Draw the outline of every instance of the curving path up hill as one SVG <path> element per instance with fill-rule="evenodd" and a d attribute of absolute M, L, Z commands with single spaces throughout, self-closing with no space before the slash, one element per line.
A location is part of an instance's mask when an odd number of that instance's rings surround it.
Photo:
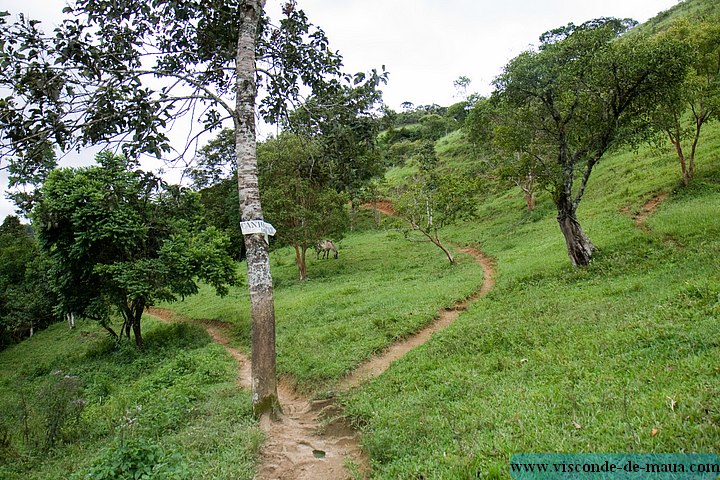
<path fill-rule="evenodd" d="M 364 477 L 369 471 L 369 460 L 360 447 L 359 434 L 346 423 L 333 399 L 314 401 L 297 394 L 287 381 L 281 379 L 278 388 L 279 399 L 284 412 L 277 423 L 263 417 L 261 426 L 266 435 L 266 441 L 260 453 L 260 463 L 257 480 L 340 480 L 356 478 L 350 470 Z M 414 348 L 428 341 L 433 334 L 449 326 L 469 305 L 489 292 L 493 288 L 495 271 L 492 261 L 477 248 L 466 247 L 459 250 L 472 256 L 483 268 L 484 280 L 481 288 L 468 298 L 440 311 L 433 322 L 415 334 L 392 345 L 383 352 L 369 359 L 339 382 L 339 391 L 347 390 L 358 386 L 369 379 L 379 376 L 394 362 Z M 218 322 L 202 321 L 208 333 L 234 357 L 239 365 L 238 383 L 244 388 L 250 388 L 250 358 L 230 345 L 227 336 L 227 326 Z M 149 313 L 166 320 L 183 318 L 171 311 L 151 307 Z M 383 205 L 382 212 L 388 215 L 394 214 L 391 205 Z"/>

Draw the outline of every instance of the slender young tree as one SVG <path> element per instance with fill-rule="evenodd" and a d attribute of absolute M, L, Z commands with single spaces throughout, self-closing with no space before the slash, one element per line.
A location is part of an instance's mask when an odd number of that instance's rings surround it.
<path fill-rule="evenodd" d="M 435 151 L 433 142 L 425 141 L 413 159 L 417 170 L 408 184 L 401 187 L 398 192 L 398 199 L 394 205 L 397 215 L 409 223 L 410 227 L 436 246 L 446 255 L 449 263 L 454 264 L 455 260 L 452 254 L 442 241 L 439 233 L 441 229 L 456 220 L 471 217 L 474 213 L 476 204 L 473 197 L 473 192 L 477 191 L 477 183 L 472 179 L 441 172 Z"/>
<path fill-rule="evenodd" d="M 672 92 L 662 100 L 660 109 L 653 117 L 654 126 L 670 141 L 677 156 L 681 169 L 681 179 L 687 186 L 695 175 L 695 162 L 697 149 L 702 129 L 707 123 L 717 119 L 720 112 L 720 26 L 718 17 L 701 22 L 691 22 L 686 19 L 677 20 L 669 29 L 657 35 L 663 38 L 668 38 L 685 42 L 692 50 L 692 62 L 683 87 L 680 91 Z"/>

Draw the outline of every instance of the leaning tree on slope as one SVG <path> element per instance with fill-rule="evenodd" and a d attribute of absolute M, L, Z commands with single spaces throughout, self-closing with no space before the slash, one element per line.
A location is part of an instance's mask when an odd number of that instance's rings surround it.
<path fill-rule="evenodd" d="M 547 32 L 541 36 L 539 49 L 526 51 L 510 61 L 495 82 L 494 96 L 501 114 L 495 132 L 494 144 L 506 152 L 508 158 L 519 153 L 532 161 L 535 180 L 549 191 L 557 209 L 557 220 L 565 239 L 570 260 L 577 267 L 590 263 L 595 247 L 581 227 L 577 217 L 577 211 L 594 168 L 606 152 L 635 141 L 649 133 L 648 119 L 657 108 L 660 100 L 681 86 L 688 64 L 687 45 L 669 38 L 648 37 L 629 31 L 636 23 L 628 19 L 600 18 L 577 26 L 572 24 Z"/>

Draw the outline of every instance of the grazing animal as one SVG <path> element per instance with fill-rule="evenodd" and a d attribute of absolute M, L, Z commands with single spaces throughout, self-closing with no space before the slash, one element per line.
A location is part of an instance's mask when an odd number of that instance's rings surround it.
<path fill-rule="evenodd" d="M 319 258 L 322 253 L 324 259 L 329 258 L 330 251 L 334 252 L 334 258 L 337 259 L 338 257 L 338 249 L 332 241 L 328 240 L 322 240 L 317 244 L 315 248 L 317 253 L 316 258 L 320 259 Z"/>

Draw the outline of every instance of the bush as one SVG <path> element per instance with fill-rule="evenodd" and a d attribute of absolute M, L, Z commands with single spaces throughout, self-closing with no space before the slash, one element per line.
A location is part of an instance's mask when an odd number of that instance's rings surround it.
<path fill-rule="evenodd" d="M 44 446 L 46 450 L 53 447 L 63 434 L 69 434 L 79 424 L 82 412 L 86 404 L 85 400 L 81 397 L 82 391 L 82 384 L 78 377 L 64 374 L 58 370 L 51 374 L 51 378 L 40 390 L 37 403 L 40 413 L 44 421 Z"/>
<path fill-rule="evenodd" d="M 75 480 L 85 479 L 100 480 L 131 479 L 176 480 L 182 480 L 190 478 L 188 467 L 181 454 L 177 452 L 168 452 L 159 444 L 144 438 L 132 438 L 115 448 L 106 449 L 94 464 L 87 471 L 78 473 L 71 478 Z"/>
<path fill-rule="evenodd" d="M 48 451 L 63 441 L 67 442 L 75 438 L 79 428 L 82 413 L 86 405 L 86 401 L 83 397 L 83 385 L 78 377 L 65 374 L 61 370 L 56 370 L 35 390 L 28 391 L 26 385 L 21 386 L 17 408 L 13 409 L 19 423 L 22 436 L 22 443 L 29 449 L 39 449 L 43 451 Z M 5 443 L 10 447 L 12 436 L 8 434 Z M 6 421 L 11 420 L 9 415 Z"/>

